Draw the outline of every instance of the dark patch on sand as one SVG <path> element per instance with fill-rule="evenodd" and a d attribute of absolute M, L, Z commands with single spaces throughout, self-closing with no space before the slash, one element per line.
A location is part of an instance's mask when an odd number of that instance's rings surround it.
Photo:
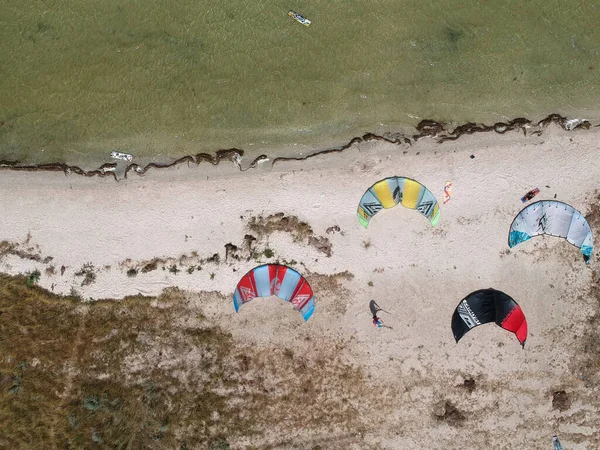
<path fill-rule="evenodd" d="M 474 379 L 472 378 L 468 378 L 470 379 L 465 379 L 463 382 L 463 386 L 469 393 L 470 394 L 474 391 L 476 387 L 476 383 Z"/>
<path fill-rule="evenodd" d="M 552 407 L 553 409 L 557 409 L 561 412 L 567 410 L 571 407 L 571 400 L 567 392 L 563 390 L 553 392 Z"/>
<path fill-rule="evenodd" d="M 434 417 L 438 420 L 446 423 L 451 426 L 455 427 L 462 426 L 466 419 L 465 415 L 449 400 L 445 400 L 437 404 L 434 411 Z"/>

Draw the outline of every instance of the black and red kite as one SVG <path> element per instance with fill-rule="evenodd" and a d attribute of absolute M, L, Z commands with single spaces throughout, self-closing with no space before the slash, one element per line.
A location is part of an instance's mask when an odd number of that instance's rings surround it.
<path fill-rule="evenodd" d="M 514 333 L 523 347 L 527 338 L 527 323 L 523 312 L 518 304 L 509 296 L 503 292 L 490 288 L 475 291 L 471 293 L 461 301 L 455 310 L 452 318 L 451 327 L 457 343 L 470 329 L 485 323 L 494 322 L 499 326 Z"/>

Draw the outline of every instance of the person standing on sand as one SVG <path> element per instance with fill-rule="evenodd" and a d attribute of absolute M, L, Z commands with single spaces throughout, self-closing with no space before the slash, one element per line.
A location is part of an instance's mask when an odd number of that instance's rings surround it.
<path fill-rule="evenodd" d="M 373 324 L 375 327 L 382 328 L 387 328 L 392 329 L 392 327 L 384 325 L 382 320 L 377 316 L 378 312 L 381 311 L 386 312 L 378 306 L 376 302 L 373 300 L 371 300 L 369 306 L 371 313 L 373 317 Z"/>
<path fill-rule="evenodd" d="M 385 328 L 392 329 L 392 327 L 390 326 L 384 325 L 382 320 L 378 317 L 377 316 L 373 316 L 373 325 L 379 328 Z"/>

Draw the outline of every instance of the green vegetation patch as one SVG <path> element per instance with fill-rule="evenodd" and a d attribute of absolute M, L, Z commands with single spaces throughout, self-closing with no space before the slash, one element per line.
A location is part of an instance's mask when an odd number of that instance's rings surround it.
<path fill-rule="evenodd" d="M 21 448 L 25 443 L 32 448 L 88 448 L 97 442 L 109 448 L 173 448 L 181 443 L 170 423 L 175 422 L 179 430 L 192 430 L 190 442 L 209 444 L 214 439 L 222 438 L 211 427 L 216 416 L 225 417 L 225 398 L 213 392 L 221 386 L 224 358 L 228 355 L 231 342 L 230 335 L 200 322 L 191 327 L 172 327 L 174 321 L 183 314 L 183 294 L 176 290 L 168 291 L 157 299 L 139 296 L 126 298 L 122 301 L 105 301 L 83 304 L 72 298 L 63 298 L 36 287 L 27 287 L 25 277 L 0 277 L 0 421 L 3 425 L 0 435 L 0 448 Z M 192 369 L 183 367 L 184 360 L 177 357 L 192 352 L 206 354 L 196 362 L 201 366 L 201 373 L 190 385 L 176 374 Z"/>
<path fill-rule="evenodd" d="M 35 286 L 28 287 L 24 276 L 16 277 L 0 276 L 0 448 L 136 448 L 153 449 L 176 448 L 227 448 L 237 440 L 252 438 L 263 448 L 289 447 L 302 438 L 307 428 L 323 435 L 340 426 L 361 429 L 359 407 L 367 403 L 368 388 L 361 370 L 347 363 L 342 351 L 343 343 L 333 342 L 328 345 L 313 345 L 308 337 L 298 343 L 303 348 L 294 350 L 272 346 L 265 348 L 255 347 L 246 341 L 235 341 L 231 335 L 212 323 L 196 302 L 189 301 L 188 294 L 171 288 L 158 297 L 133 296 L 117 301 L 82 302 L 75 296 L 61 297 Z M 270 436 L 284 436 L 285 442 L 272 443 Z M 299 417 L 289 411 L 303 411 Z"/>

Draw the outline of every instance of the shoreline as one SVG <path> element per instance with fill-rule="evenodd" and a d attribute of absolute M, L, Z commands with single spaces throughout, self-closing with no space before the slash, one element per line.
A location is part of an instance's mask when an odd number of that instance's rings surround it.
<path fill-rule="evenodd" d="M 586 133 L 573 133 L 557 126 L 544 133 L 539 129 L 524 135 L 509 133 L 477 133 L 458 139 L 446 140 L 442 148 L 434 139 L 419 139 L 398 153 L 398 143 L 380 139 L 362 139 L 343 150 L 326 151 L 302 159 L 280 158 L 251 172 L 240 170 L 239 164 L 221 165 L 218 161 L 200 167 L 188 159 L 138 177 L 127 178 L 83 176 L 73 171 L 64 171 L 64 176 L 56 177 L 56 171 L 6 171 L 0 181 L 1 197 L 7 219 L 0 229 L 5 237 L 0 268 L 14 267 L 6 273 L 18 274 L 33 270 L 37 265 L 43 274 L 51 266 L 49 277 L 42 277 L 42 285 L 67 295 L 73 285 L 86 297 L 98 298 L 115 297 L 137 293 L 135 280 L 124 276 L 127 270 L 134 269 L 141 275 L 136 279 L 149 279 L 161 289 L 142 290 L 155 295 L 172 282 L 183 282 L 182 288 L 189 289 L 199 278 L 212 290 L 215 286 L 204 272 L 189 276 L 184 272 L 206 264 L 212 272 L 222 262 L 244 273 L 251 268 L 253 251 L 262 252 L 275 242 L 287 250 L 276 254 L 276 259 L 299 260 L 291 249 L 318 260 L 319 264 L 307 263 L 307 268 L 329 274 L 341 272 L 326 254 L 340 237 L 334 230 L 343 224 L 334 216 L 328 217 L 322 209 L 327 199 L 338 198 L 339 205 L 328 203 L 332 212 L 344 204 L 343 215 L 346 227 L 356 228 L 355 208 L 364 190 L 380 178 L 392 174 L 415 178 L 431 188 L 440 202 L 440 186 L 448 179 L 459 184 L 451 166 L 459 154 L 476 168 L 484 157 L 487 172 L 522 172 L 522 167 L 504 168 L 506 155 L 527 165 L 533 164 L 531 158 L 558 141 L 566 157 L 570 157 L 581 142 L 593 146 L 600 130 L 594 127 Z M 295 242 L 294 230 L 262 236 L 249 231 L 250 221 L 275 220 L 277 214 L 292 218 L 303 231 L 304 246 Z M 107 276 L 107 282 L 81 286 L 83 266 L 92 262 L 99 279 Z M 543 197 L 554 183 L 546 180 L 530 185 L 519 182 L 522 191 L 511 194 L 519 198 L 533 187 L 541 188 Z M 324 175 L 352 190 L 348 198 L 341 192 L 332 192 Z M 69 235 L 78 236 L 77 252 L 66 250 L 58 241 L 70 242 Z M 149 239 L 160 244 L 148 248 L 139 234 L 140 230 L 151 232 Z M 85 242 L 90 242 L 94 250 L 105 256 L 95 260 L 87 253 Z M 580 193 L 576 199 L 561 199 L 578 208 L 583 200 Z M 359 178 L 349 184 L 343 179 L 348 169 Z M 141 269 L 154 261 L 158 269 L 144 275 Z M 302 196 L 296 199 L 287 179 L 292 181 Z M 320 205 L 316 224 L 311 217 L 316 205 Z M 165 229 L 163 219 L 167 216 L 175 221 Z M 187 205 L 191 212 L 188 218 L 179 205 Z M 54 274 L 63 266 L 67 268 L 64 277 Z M 247 234 L 258 238 L 257 242 L 245 242 Z M 315 184 L 309 191 L 303 192 L 302 184 Z M 229 223 L 229 229 L 220 229 L 219 223 Z M 501 175 L 501 179 L 514 179 L 516 175 Z M 174 264 L 180 268 L 172 273 L 168 269 Z M 422 232 L 440 232 L 439 227 Z M 110 287 L 105 293 L 99 285 Z M 48 231 L 40 225 L 48 222 Z M 360 236 L 360 228 L 352 232 Z M 285 197 L 292 202 L 286 206 Z M 106 244 L 112 251 L 103 250 Z M 593 152 L 586 157 L 593 159 Z"/>
<path fill-rule="evenodd" d="M 376 141 L 381 141 L 399 145 L 405 144 L 409 146 L 426 137 L 434 139 L 439 143 L 456 140 L 465 135 L 493 132 L 497 134 L 502 134 L 512 131 L 519 131 L 526 135 L 541 135 L 549 125 L 554 124 L 566 131 L 573 131 L 600 127 L 600 123 L 594 124 L 584 119 L 569 119 L 558 114 L 551 114 L 536 122 L 523 118 L 516 118 L 507 122 L 497 122 L 492 125 L 481 124 L 470 122 L 456 126 L 430 120 L 423 120 L 414 128 L 417 133 L 391 133 L 377 134 L 369 132 L 351 139 L 345 144 L 336 147 L 313 151 L 304 156 L 301 152 L 296 156 L 269 155 L 262 153 L 255 157 L 247 164 L 242 164 L 246 150 L 235 148 L 217 150 L 212 154 L 204 152 L 193 155 L 185 155 L 166 163 L 149 162 L 154 158 L 138 158 L 142 160 L 138 163 L 106 162 L 95 168 L 86 169 L 81 166 L 58 162 L 39 164 L 28 164 L 15 160 L 0 160 L 0 170 L 24 171 L 31 172 L 36 171 L 72 173 L 86 177 L 112 177 L 116 181 L 127 178 L 130 173 L 144 175 L 149 169 L 165 169 L 184 164 L 200 165 L 203 161 L 216 166 L 222 161 L 228 161 L 234 164 L 242 171 L 256 168 L 260 164 L 270 161 L 272 166 L 279 162 L 290 161 L 303 161 L 317 156 L 341 152 L 350 148 L 355 144 Z"/>

